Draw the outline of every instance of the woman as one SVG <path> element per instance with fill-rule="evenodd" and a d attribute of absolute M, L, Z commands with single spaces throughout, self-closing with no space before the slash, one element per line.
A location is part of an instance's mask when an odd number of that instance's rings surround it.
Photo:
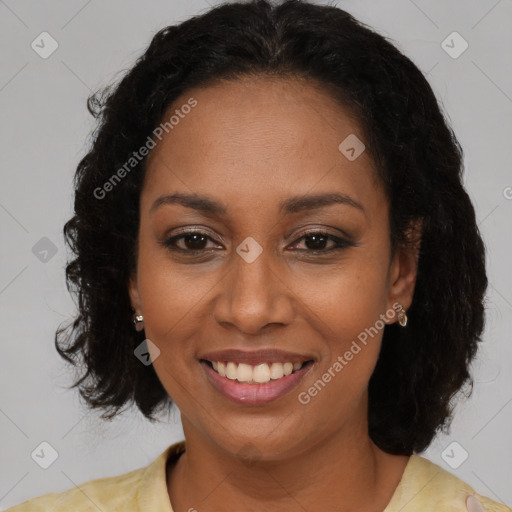
<path fill-rule="evenodd" d="M 264 0 L 228 4 L 156 33 L 147 51 L 114 90 L 90 98 L 89 108 L 99 121 L 92 148 L 79 164 L 76 176 L 75 216 L 65 225 L 66 239 L 76 256 L 67 266 L 67 281 L 78 297 L 79 316 L 56 336 L 57 351 L 72 364 L 79 355 L 88 371 L 75 384 L 90 407 L 104 409 L 104 418 L 111 418 L 131 400 L 149 420 L 174 402 L 181 412 L 185 441 L 170 446 L 150 466 L 115 477 L 91 481 L 69 491 L 41 496 L 11 509 L 15 511 L 125 510 L 136 511 L 304 510 L 427 511 L 511 511 L 419 455 L 450 419 L 452 399 L 471 379 L 468 371 L 484 326 L 483 299 L 487 284 L 483 246 L 472 205 L 461 181 L 462 151 L 421 71 L 389 42 L 338 8 L 290 0 L 274 6 Z"/>

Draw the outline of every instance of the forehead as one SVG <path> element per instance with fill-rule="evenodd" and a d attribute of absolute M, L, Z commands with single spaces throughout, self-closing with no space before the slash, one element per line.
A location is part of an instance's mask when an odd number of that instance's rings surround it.
<path fill-rule="evenodd" d="M 356 159 L 350 160 L 339 148 L 344 140 L 365 142 L 360 124 L 349 109 L 342 106 L 329 94 L 311 83 L 299 80 L 256 77 L 233 81 L 223 81 L 208 87 L 190 89 L 174 102 L 164 117 L 164 122 L 174 114 L 180 114 L 178 122 L 162 138 L 148 156 L 144 194 L 154 196 L 160 192 L 177 190 L 190 193 L 210 193 L 214 190 L 227 197 L 242 198 L 249 194 L 254 201 L 284 194 L 293 195 L 333 190 L 349 194 L 362 201 L 371 199 L 371 195 L 380 192 L 371 157 L 365 150 Z M 197 103 L 193 109 L 181 109 L 192 97 Z"/>

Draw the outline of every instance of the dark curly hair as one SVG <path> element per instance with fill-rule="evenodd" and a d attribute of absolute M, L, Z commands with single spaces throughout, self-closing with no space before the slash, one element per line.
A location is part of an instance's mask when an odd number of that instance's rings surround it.
<path fill-rule="evenodd" d="M 155 412 L 173 404 L 151 365 L 145 367 L 134 355 L 134 350 L 144 339 L 144 333 L 134 331 L 128 291 L 128 279 L 136 267 L 140 193 L 144 177 L 145 157 L 101 199 L 97 192 L 147 140 L 173 102 L 188 89 L 251 75 L 305 80 L 327 91 L 355 115 L 364 130 L 366 147 L 373 160 L 390 205 L 390 237 L 392 250 L 416 242 L 410 236 L 410 223 L 422 219 L 422 229 L 417 278 L 407 328 L 386 324 L 378 362 L 369 382 L 369 436 L 385 452 L 408 455 L 425 450 L 439 429 L 448 429 L 455 396 L 468 385 L 470 395 L 473 383 L 468 370 L 484 326 L 484 295 L 487 287 L 485 248 L 476 223 L 474 209 L 462 182 L 463 152 L 422 72 L 389 41 L 338 7 L 314 5 L 302 0 L 288 0 L 276 5 L 267 0 L 224 3 L 202 14 L 157 32 L 143 55 L 115 86 L 110 84 L 88 98 L 88 111 L 98 120 L 89 151 L 79 162 L 75 177 L 74 215 L 64 226 L 65 240 L 75 255 L 66 266 L 67 287 L 77 301 L 78 314 L 67 326 L 58 328 L 54 343 L 60 355 L 75 366 L 84 366 L 87 372 L 73 384 L 90 408 L 104 408 L 103 419 L 112 419 L 127 402 L 134 403 L 148 420 L 155 421 Z"/>

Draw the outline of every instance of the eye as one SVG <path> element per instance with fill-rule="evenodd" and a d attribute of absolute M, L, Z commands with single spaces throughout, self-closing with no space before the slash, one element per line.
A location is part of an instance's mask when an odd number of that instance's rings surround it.
<path fill-rule="evenodd" d="M 197 253 L 206 250 L 205 246 L 209 240 L 214 241 L 207 233 L 196 230 L 186 230 L 188 231 L 183 231 L 179 234 L 169 238 L 163 241 L 163 245 L 171 250 L 184 252 Z M 181 247 L 176 244 L 179 242 L 183 242 Z"/>
<path fill-rule="evenodd" d="M 324 254 L 355 245 L 350 241 L 323 231 L 309 231 L 311 232 L 304 233 L 302 237 L 297 241 L 304 240 L 307 248 L 300 251 L 315 254 Z M 330 240 L 334 245 L 327 249 L 325 247 Z"/>

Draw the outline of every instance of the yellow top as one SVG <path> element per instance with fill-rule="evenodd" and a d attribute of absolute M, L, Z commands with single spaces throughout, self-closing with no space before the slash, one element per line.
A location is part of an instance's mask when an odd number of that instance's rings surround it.
<path fill-rule="evenodd" d="M 185 449 L 185 441 L 181 441 L 170 446 L 148 466 L 117 476 L 92 480 L 60 493 L 49 493 L 26 501 L 7 510 L 7 512 L 99 512 L 172 512 L 166 484 L 166 463 L 170 457 L 177 458 Z M 389 503 L 383 512 L 512 512 L 512 509 L 477 493 L 466 483 L 427 459 L 413 453 L 409 459 L 401 479 Z"/>

